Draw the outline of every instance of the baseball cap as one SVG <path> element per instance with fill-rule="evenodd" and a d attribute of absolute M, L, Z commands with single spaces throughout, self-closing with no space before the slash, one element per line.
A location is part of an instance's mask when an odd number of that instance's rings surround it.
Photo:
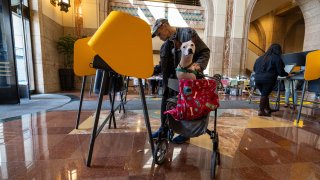
<path fill-rule="evenodd" d="M 156 35 L 156 31 L 157 31 L 159 27 L 161 27 L 162 24 L 167 23 L 168 23 L 168 20 L 163 18 L 159 18 L 161 19 L 157 19 L 152 28 L 152 37 L 153 39 Z"/>

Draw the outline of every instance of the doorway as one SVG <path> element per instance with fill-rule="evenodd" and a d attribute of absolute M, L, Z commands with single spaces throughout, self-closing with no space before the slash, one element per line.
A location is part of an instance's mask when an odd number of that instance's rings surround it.
<path fill-rule="evenodd" d="M 32 54 L 31 36 L 30 25 L 30 21 L 29 0 L 11 0 L 11 13 L 12 17 L 13 31 L 15 51 L 16 63 L 17 79 L 20 98 L 30 98 L 30 94 L 35 90 L 34 79 L 33 61 Z"/>
<path fill-rule="evenodd" d="M 14 50 L 12 25 L 11 12 L 10 10 L 11 2 L 7 0 L 0 0 L 0 104 L 15 104 L 20 102 L 18 90 L 18 84 L 16 76 L 16 66 L 15 61 Z"/>

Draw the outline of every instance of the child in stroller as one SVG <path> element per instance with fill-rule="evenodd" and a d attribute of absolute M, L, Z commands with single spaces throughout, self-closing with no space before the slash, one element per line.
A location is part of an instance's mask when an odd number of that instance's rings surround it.
<path fill-rule="evenodd" d="M 192 116 L 197 118 L 193 119 L 184 120 L 179 117 L 177 121 L 171 114 L 173 113 L 167 113 L 166 119 L 164 123 L 162 123 L 158 136 L 155 141 L 156 147 L 155 145 L 154 159 L 156 164 L 161 164 L 165 161 L 168 151 L 168 143 L 173 141 L 172 140 L 175 132 L 186 137 L 197 137 L 203 134 L 207 133 L 210 137 L 212 141 L 213 145 L 213 151 L 211 157 L 211 177 L 215 177 L 217 165 L 220 163 L 220 154 L 218 146 L 219 142 L 218 134 L 216 130 L 217 111 L 218 103 L 214 110 L 214 130 L 212 131 L 207 129 L 208 124 L 209 120 L 209 113 L 206 113 L 200 117 Z M 172 97 L 167 100 L 167 104 L 166 108 L 167 112 L 176 108 L 177 108 L 178 99 L 181 100 L 181 98 L 176 97 Z M 169 79 L 168 86 L 171 89 L 175 91 L 179 91 L 179 81 L 176 79 Z M 215 94 L 216 86 L 215 80 L 213 81 L 214 85 L 214 89 L 213 93 Z M 183 118 L 190 118 L 190 112 L 188 116 L 183 116 Z M 207 77 L 210 79 L 214 79 L 213 77 Z M 218 98 L 214 101 L 218 102 Z"/>

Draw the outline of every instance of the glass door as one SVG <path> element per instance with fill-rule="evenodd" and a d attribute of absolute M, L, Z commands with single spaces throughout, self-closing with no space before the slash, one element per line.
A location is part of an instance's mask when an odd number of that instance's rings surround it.
<path fill-rule="evenodd" d="M 14 104 L 20 102 L 17 82 L 16 73 L 16 68 L 14 51 L 13 46 L 14 48 L 13 40 L 12 23 L 10 11 L 10 0 L 0 0 L 0 104 Z"/>
<path fill-rule="evenodd" d="M 31 36 L 30 29 L 30 20 L 29 22 L 30 17 L 29 13 L 28 0 L 11 0 L 11 7 L 13 26 L 15 51 L 16 59 L 17 75 L 19 91 L 20 97 L 23 98 L 30 97 L 30 90 L 35 90 L 34 83 L 33 63 L 32 60 Z"/>

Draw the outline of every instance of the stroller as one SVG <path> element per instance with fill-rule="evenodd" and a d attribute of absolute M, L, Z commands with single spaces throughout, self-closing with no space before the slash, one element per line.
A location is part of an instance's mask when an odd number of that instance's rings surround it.
<path fill-rule="evenodd" d="M 168 143 L 173 141 L 172 140 L 175 132 L 186 137 L 197 137 L 203 134 L 207 133 L 210 137 L 212 141 L 213 145 L 213 149 L 211 157 L 211 177 L 215 179 L 217 165 L 221 164 L 220 163 L 220 154 L 218 144 L 219 146 L 219 139 L 218 134 L 216 130 L 217 112 L 217 107 L 214 111 L 214 130 L 212 131 L 207 128 L 209 120 L 209 114 L 206 115 L 200 118 L 189 121 L 184 120 L 180 121 L 176 121 L 170 114 L 167 114 L 165 122 L 161 126 L 159 135 L 155 141 L 155 151 L 153 156 L 156 164 L 162 164 L 165 160 L 168 153 Z M 178 97 L 172 97 L 167 100 L 166 110 L 174 109 L 177 105 Z M 179 81 L 176 79 L 169 79 L 168 84 L 169 89 L 178 92 L 179 90 Z M 213 77 L 205 76 L 210 79 L 214 79 L 216 83 L 218 81 Z M 217 91 L 217 89 L 214 90 Z"/>

